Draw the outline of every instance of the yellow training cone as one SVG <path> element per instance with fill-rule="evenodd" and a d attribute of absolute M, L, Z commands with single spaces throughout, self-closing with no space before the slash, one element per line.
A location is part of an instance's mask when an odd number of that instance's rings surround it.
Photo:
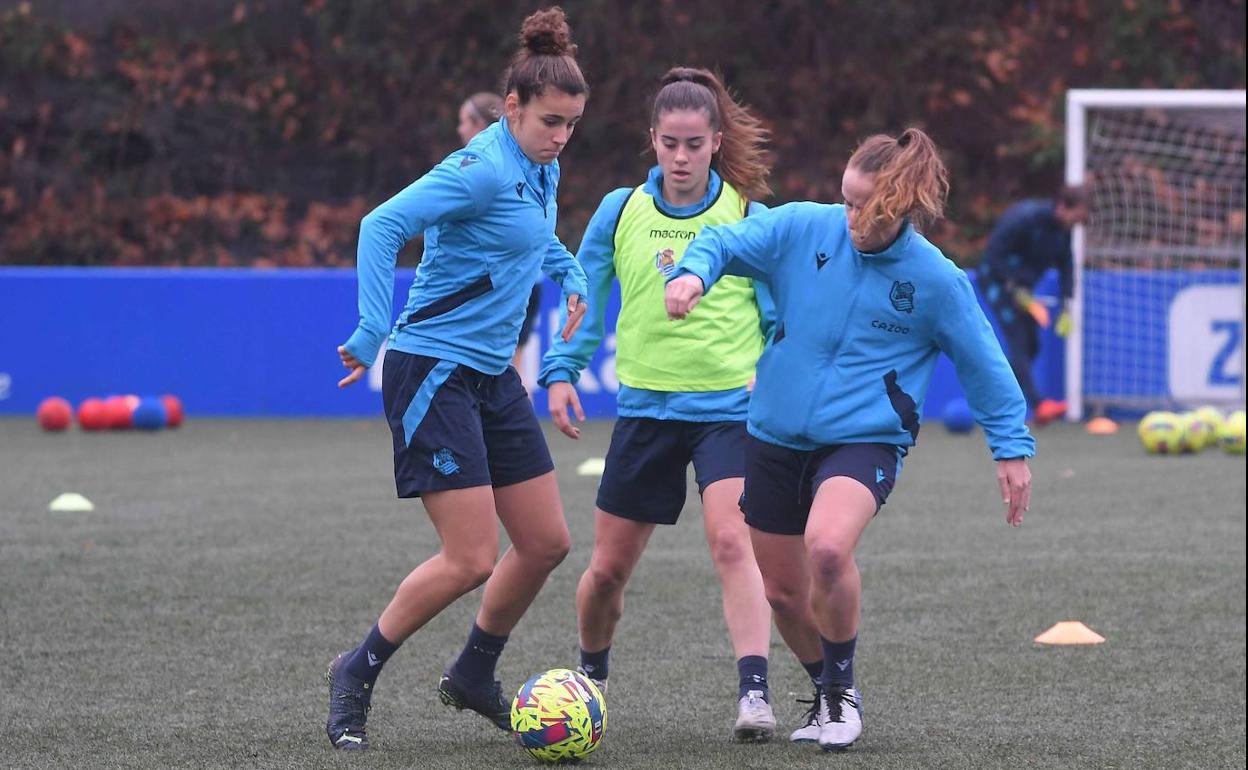
<path fill-rule="evenodd" d="M 86 512 L 95 510 L 92 502 L 84 496 L 80 494 L 70 492 L 59 495 L 49 504 L 49 511 L 56 512 Z"/>
<path fill-rule="evenodd" d="M 605 458 L 592 457 L 585 460 L 577 466 L 577 474 L 580 476 L 601 476 L 605 468 Z"/>
<path fill-rule="evenodd" d="M 1036 637 L 1034 641 L 1041 644 L 1061 645 L 1101 644 L 1106 639 L 1079 621 L 1064 621 L 1059 622 L 1043 633 Z"/>

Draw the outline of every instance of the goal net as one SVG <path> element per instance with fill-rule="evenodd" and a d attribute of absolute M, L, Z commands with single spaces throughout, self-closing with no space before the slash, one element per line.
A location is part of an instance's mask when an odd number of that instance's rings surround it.
<path fill-rule="evenodd" d="M 1071 90 L 1067 98 L 1067 182 L 1088 186 L 1089 221 L 1074 232 L 1076 291 L 1073 309 L 1077 322 L 1067 344 L 1067 394 L 1072 419 L 1117 408 L 1134 411 L 1211 404 L 1229 408 L 1244 404 L 1245 91 Z"/>

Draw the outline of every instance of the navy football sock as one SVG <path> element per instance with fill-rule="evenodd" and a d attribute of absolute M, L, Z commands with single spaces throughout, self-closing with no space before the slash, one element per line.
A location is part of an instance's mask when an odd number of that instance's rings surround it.
<path fill-rule="evenodd" d="M 606 680 L 608 676 L 608 662 L 610 650 L 610 645 L 599 652 L 588 652 L 581 648 L 580 653 L 580 666 L 585 675 L 593 679 L 601 681 Z"/>
<path fill-rule="evenodd" d="M 739 698 L 744 697 L 751 691 L 762 691 L 763 699 L 767 701 L 768 687 L 767 675 L 768 669 L 768 660 L 765 656 L 750 655 L 741 657 L 737 662 L 739 677 Z"/>
<path fill-rule="evenodd" d="M 355 678 L 370 684 L 374 684 L 385 662 L 392 656 L 399 646 L 386 639 L 380 631 L 378 625 L 374 626 L 362 644 L 351 654 L 346 663 L 346 672 Z"/>
<path fill-rule="evenodd" d="M 810 677 L 812 684 L 818 686 L 820 682 L 823 673 L 824 663 L 822 659 L 815 661 L 801 664 Z"/>
<path fill-rule="evenodd" d="M 854 687 L 853 662 L 857 639 L 856 635 L 850 639 L 842 642 L 833 642 L 823 638 L 824 660 L 823 683 L 825 687 L 832 687 L 837 686 L 847 688 Z"/>
<path fill-rule="evenodd" d="M 494 680 L 496 663 L 509 637 L 497 636 L 484 631 L 474 623 L 464 647 L 451 669 L 451 673 L 469 683 L 488 683 Z"/>

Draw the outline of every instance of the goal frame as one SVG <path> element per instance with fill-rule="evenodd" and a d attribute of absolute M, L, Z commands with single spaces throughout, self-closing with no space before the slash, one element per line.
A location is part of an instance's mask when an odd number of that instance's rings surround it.
<path fill-rule="evenodd" d="M 1089 109 L 1203 108 L 1246 109 L 1246 92 L 1242 90 L 1179 89 L 1071 89 L 1066 94 L 1066 149 L 1065 182 L 1071 185 L 1081 185 L 1086 179 L 1087 141 L 1087 117 Z M 1072 231 L 1072 250 L 1074 274 L 1074 284 L 1070 310 L 1076 321 L 1066 341 L 1065 358 L 1066 399 L 1068 403 L 1067 419 L 1074 421 L 1084 419 L 1083 376 L 1083 291 L 1085 234 L 1083 225 L 1078 225 Z M 1244 288 L 1244 260 L 1241 260 L 1241 294 Z M 1243 382 L 1241 378 L 1241 401 L 1243 397 Z"/>

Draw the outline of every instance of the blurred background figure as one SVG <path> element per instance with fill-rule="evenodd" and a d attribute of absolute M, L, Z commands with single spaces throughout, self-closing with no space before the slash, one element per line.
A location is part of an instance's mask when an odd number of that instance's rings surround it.
<path fill-rule="evenodd" d="M 1033 295 L 1034 286 L 1050 267 L 1059 270 L 1061 299 L 1054 331 L 1065 338 L 1071 330 L 1072 319 L 1067 306 L 1073 292 L 1073 266 L 1070 230 L 1087 219 L 1087 197 L 1083 187 L 1064 185 L 1054 199 L 1029 199 L 1013 204 L 999 219 L 992 231 L 980 269 L 983 292 L 1002 330 L 1008 359 L 1037 424 L 1043 425 L 1066 415 L 1066 401 L 1046 398 L 1039 391 L 1031 372 L 1032 365 L 1039 352 L 1039 328 L 1053 324 L 1050 309 Z"/>
<path fill-rule="evenodd" d="M 479 133 L 496 121 L 501 116 L 504 102 L 501 96 L 491 92 L 478 92 L 465 99 L 459 109 L 457 131 L 462 143 L 466 145 Z"/>

